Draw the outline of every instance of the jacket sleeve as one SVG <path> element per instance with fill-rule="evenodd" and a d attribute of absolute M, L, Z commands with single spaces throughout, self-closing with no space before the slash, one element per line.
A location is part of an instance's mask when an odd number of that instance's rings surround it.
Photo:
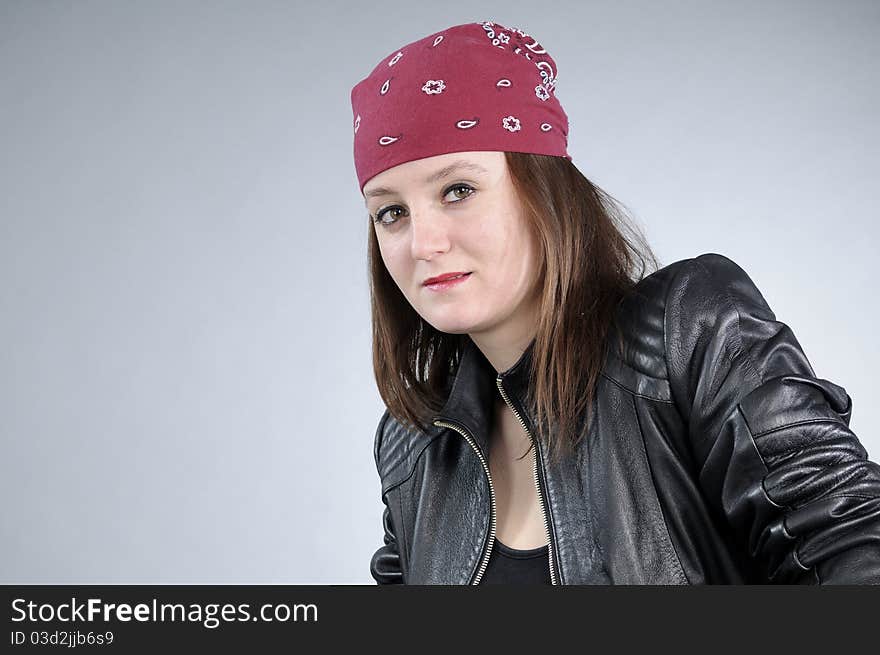
<path fill-rule="evenodd" d="M 399 552 L 390 510 L 388 506 L 386 496 L 382 493 L 382 500 L 384 507 L 382 523 L 384 530 L 383 545 L 374 552 L 370 564 L 370 572 L 377 584 L 403 584 L 403 578 Z M 381 442 L 386 422 L 389 415 L 387 409 L 380 421 L 375 437 L 374 448 L 374 459 L 381 479 L 381 471 L 380 458 Z"/>
<path fill-rule="evenodd" d="M 880 584 L 880 466 L 868 459 L 866 450 L 849 427 L 852 401 L 844 388 L 817 377 L 789 326 L 779 322 L 746 272 L 724 255 L 710 253 L 685 261 L 670 284 L 664 321 L 671 395 L 687 424 L 700 487 L 711 504 L 727 519 L 740 543 L 769 582 L 788 584 Z"/>

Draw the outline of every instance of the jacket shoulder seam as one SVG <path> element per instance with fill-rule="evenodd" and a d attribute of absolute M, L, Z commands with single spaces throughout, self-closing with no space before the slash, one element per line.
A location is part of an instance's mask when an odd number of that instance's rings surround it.
<path fill-rule="evenodd" d="M 684 273 L 696 266 L 712 279 L 717 280 L 715 273 L 700 258 L 709 255 L 723 258 L 735 265 L 737 264 L 723 255 L 715 253 L 706 253 L 706 254 L 682 260 L 680 268 L 675 273 L 667 290 L 664 305 L 663 330 L 664 357 L 667 373 L 667 378 L 671 379 L 669 363 L 668 331 L 668 320 L 669 298 L 674 291 L 679 288 L 678 280 Z M 724 303 L 730 307 L 736 320 L 736 328 L 732 343 L 726 339 L 724 344 L 732 347 L 731 356 L 740 355 L 751 373 L 756 376 L 759 382 L 763 383 L 763 376 L 757 368 L 749 351 L 745 346 L 742 340 L 741 317 L 739 308 L 730 292 L 729 284 L 723 282 L 719 287 L 719 291 Z"/>
<path fill-rule="evenodd" d="M 670 296 L 677 287 L 677 282 L 681 275 L 696 258 L 690 258 L 681 261 L 678 269 L 673 275 L 665 294 L 663 310 L 663 354 L 667 380 L 672 380 L 669 364 L 669 351 L 668 338 L 669 334 L 668 323 L 669 318 L 668 313 L 670 303 L 669 302 Z"/>
<path fill-rule="evenodd" d="M 401 468 L 404 461 L 410 459 L 410 456 L 403 459 L 386 472 L 382 479 L 382 496 L 386 494 L 410 480 L 414 474 L 420 459 L 428 447 L 439 437 L 441 433 L 436 433 L 427 438 L 421 446 L 416 454 L 411 458 L 412 462 L 408 472 L 398 480 L 394 479 L 392 474 L 396 472 Z"/>
<path fill-rule="evenodd" d="M 736 328 L 734 346 L 734 355 L 738 354 L 743 355 L 743 359 L 762 385 L 764 381 L 764 376 L 756 366 L 752 354 L 742 341 L 741 316 L 739 308 L 735 300 L 730 292 L 729 285 L 725 282 L 723 285 L 723 292 L 724 298 L 733 310 L 736 320 Z M 694 258 L 694 262 L 698 264 L 710 277 L 715 277 L 712 270 L 708 267 L 698 258 Z"/>

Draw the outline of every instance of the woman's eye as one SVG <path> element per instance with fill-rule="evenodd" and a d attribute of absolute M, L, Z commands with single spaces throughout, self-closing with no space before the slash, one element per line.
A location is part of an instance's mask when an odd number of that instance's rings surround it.
<path fill-rule="evenodd" d="M 391 206 L 393 207 L 386 208 L 378 212 L 374 220 L 375 223 L 379 223 L 387 227 L 397 221 L 397 217 L 392 221 L 387 221 L 383 220 L 386 215 L 394 212 L 398 210 L 402 210 L 402 208 L 398 206 Z"/>
<path fill-rule="evenodd" d="M 468 193 L 462 197 L 459 197 L 455 202 L 462 200 L 470 196 L 474 190 L 469 185 L 463 184 L 456 184 L 448 189 L 444 195 L 444 197 L 450 193 L 457 190 L 464 189 L 468 191 Z"/>
<path fill-rule="evenodd" d="M 373 221 L 374 223 L 378 223 L 386 227 L 390 226 L 397 222 L 399 215 L 394 214 L 394 212 L 401 211 L 406 211 L 401 207 L 397 205 L 385 208 L 379 211 Z M 467 193 L 463 195 L 454 194 L 455 199 L 450 203 L 458 203 L 474 194 L 475 189 L 466 184 L 456 184 L 449 187 L 444 191 L 443 198 L 445 198 L 452 193 L 463 190 Z M 390 215 L 395 220 L 385 220 L 386 215 Z"/>

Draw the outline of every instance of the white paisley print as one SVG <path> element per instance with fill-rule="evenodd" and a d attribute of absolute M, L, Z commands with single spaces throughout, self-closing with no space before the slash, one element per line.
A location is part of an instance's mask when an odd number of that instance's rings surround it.
<path fill-rule="evenodd" d="M 546 49 L 532 36 L 517 28 L 502 28 L 493 21 L 483 21 L 481 25 L 487 36 L 495 46 L 506 50 L 507 45 L 513 54 L 522 56 L 531 61 L 533 55 L 548 55 Z M 551 92 L 555 92 L 556 81 L 555 72 L 548 61 L 534 61 L 535 65 L 539 72 L 541 81 L 535 88 L 536 97 L 543 101 L 549 100 Z M 513 34 L 513 42 L 510 41 Z M 507 33 L 501 30 L 506 29 Z"/>
<path fill-rule="evenodd" d="M 521 56 L 533 64 L 537 73 L 538 82 L 534 87 L 535 97 L 543 102 L 551 98 L 555 92 L 556 76 L 553 62 L 549 58 L 549 54 L 536 39 L 518 28 L 508 28 L 491 21 L 485 21 L 480 24 L 491 44 L 516 56 Z M 447 87 L 445 79 L 426 79 L 421 87 L 421 91 L 430 96 L 442 94 Z M 501 127 L 512 134 L 524 130 L 520 118 L 511 114 L 501 118 Z M 471 130 L 479 125 L 480 119 L 476 116 L 466 116 L 454 121 L 454 127 L 460 130 Z M 376 141 L 380 146 L 389 146 L 403 139 L 403 134 L 381 134 Z M 505 78 L 496 79 L 494 86 L 501 93 L 506 94 L 512 92 L 501 90 L 519 86 L 513 79 Z M 378 91 L 380 96 L 394 95 L 391 77 L 385 79 Z M 404 56 L 404 50 L 399 50 L 386 62 L 388 67 L 394 67 Z M 538 129 L 545 133 L 555 129 L 549 122 L 536 122 Z M 444 34 L 438 34 L 433 40 L 430 47 L 437 48 L 442 42 L 445 49 Z M 363 118 L 358 112 L 354 122 L 354 134 L 358 133 Z M 527 131 L 533 129 L 530 119 L 526 126 Z M 566 130 L 561 130 L 562 136 L 567 137 Z"/>

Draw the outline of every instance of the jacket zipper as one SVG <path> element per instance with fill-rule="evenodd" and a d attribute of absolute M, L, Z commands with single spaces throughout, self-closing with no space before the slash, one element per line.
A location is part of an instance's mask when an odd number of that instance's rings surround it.
<path fill-rule="evenodd" d="M 484 550 L 481 562 L 476 575 L 471 584 L 478 585 L 487 567 L 495 537 L 496 529 L 496 498 L 488 464 L 480 450 L 471 436 L 466 431 L 454 424 L 443 421 L 436 420 L 432 423 L 439 427 L 446 427 L 454 430 L 458 432 L 464 437 L 474 450 L 478 456 L 486 473 L 489 485 L 491 502 L 490 525 L 490 530 L 488 543 L 488 547 Z"/>
<path fill-rule="evenodd" d="M 532 442 L 534 450 L 534 465 L 533 474 L 535 487 L 538 495 L 548 546 L 548 556 L 551 584 L 558 585 L 554 563 L 553 548 L 545 504 L 539 480 L 538 469 L 538 445 L 526 425 L 520 414 L 512 404 L 503 388 L 500 377 L 496 377 L 496 382 L 503 399 L 513 412 L 521 424 L 524 430 Z"/>

